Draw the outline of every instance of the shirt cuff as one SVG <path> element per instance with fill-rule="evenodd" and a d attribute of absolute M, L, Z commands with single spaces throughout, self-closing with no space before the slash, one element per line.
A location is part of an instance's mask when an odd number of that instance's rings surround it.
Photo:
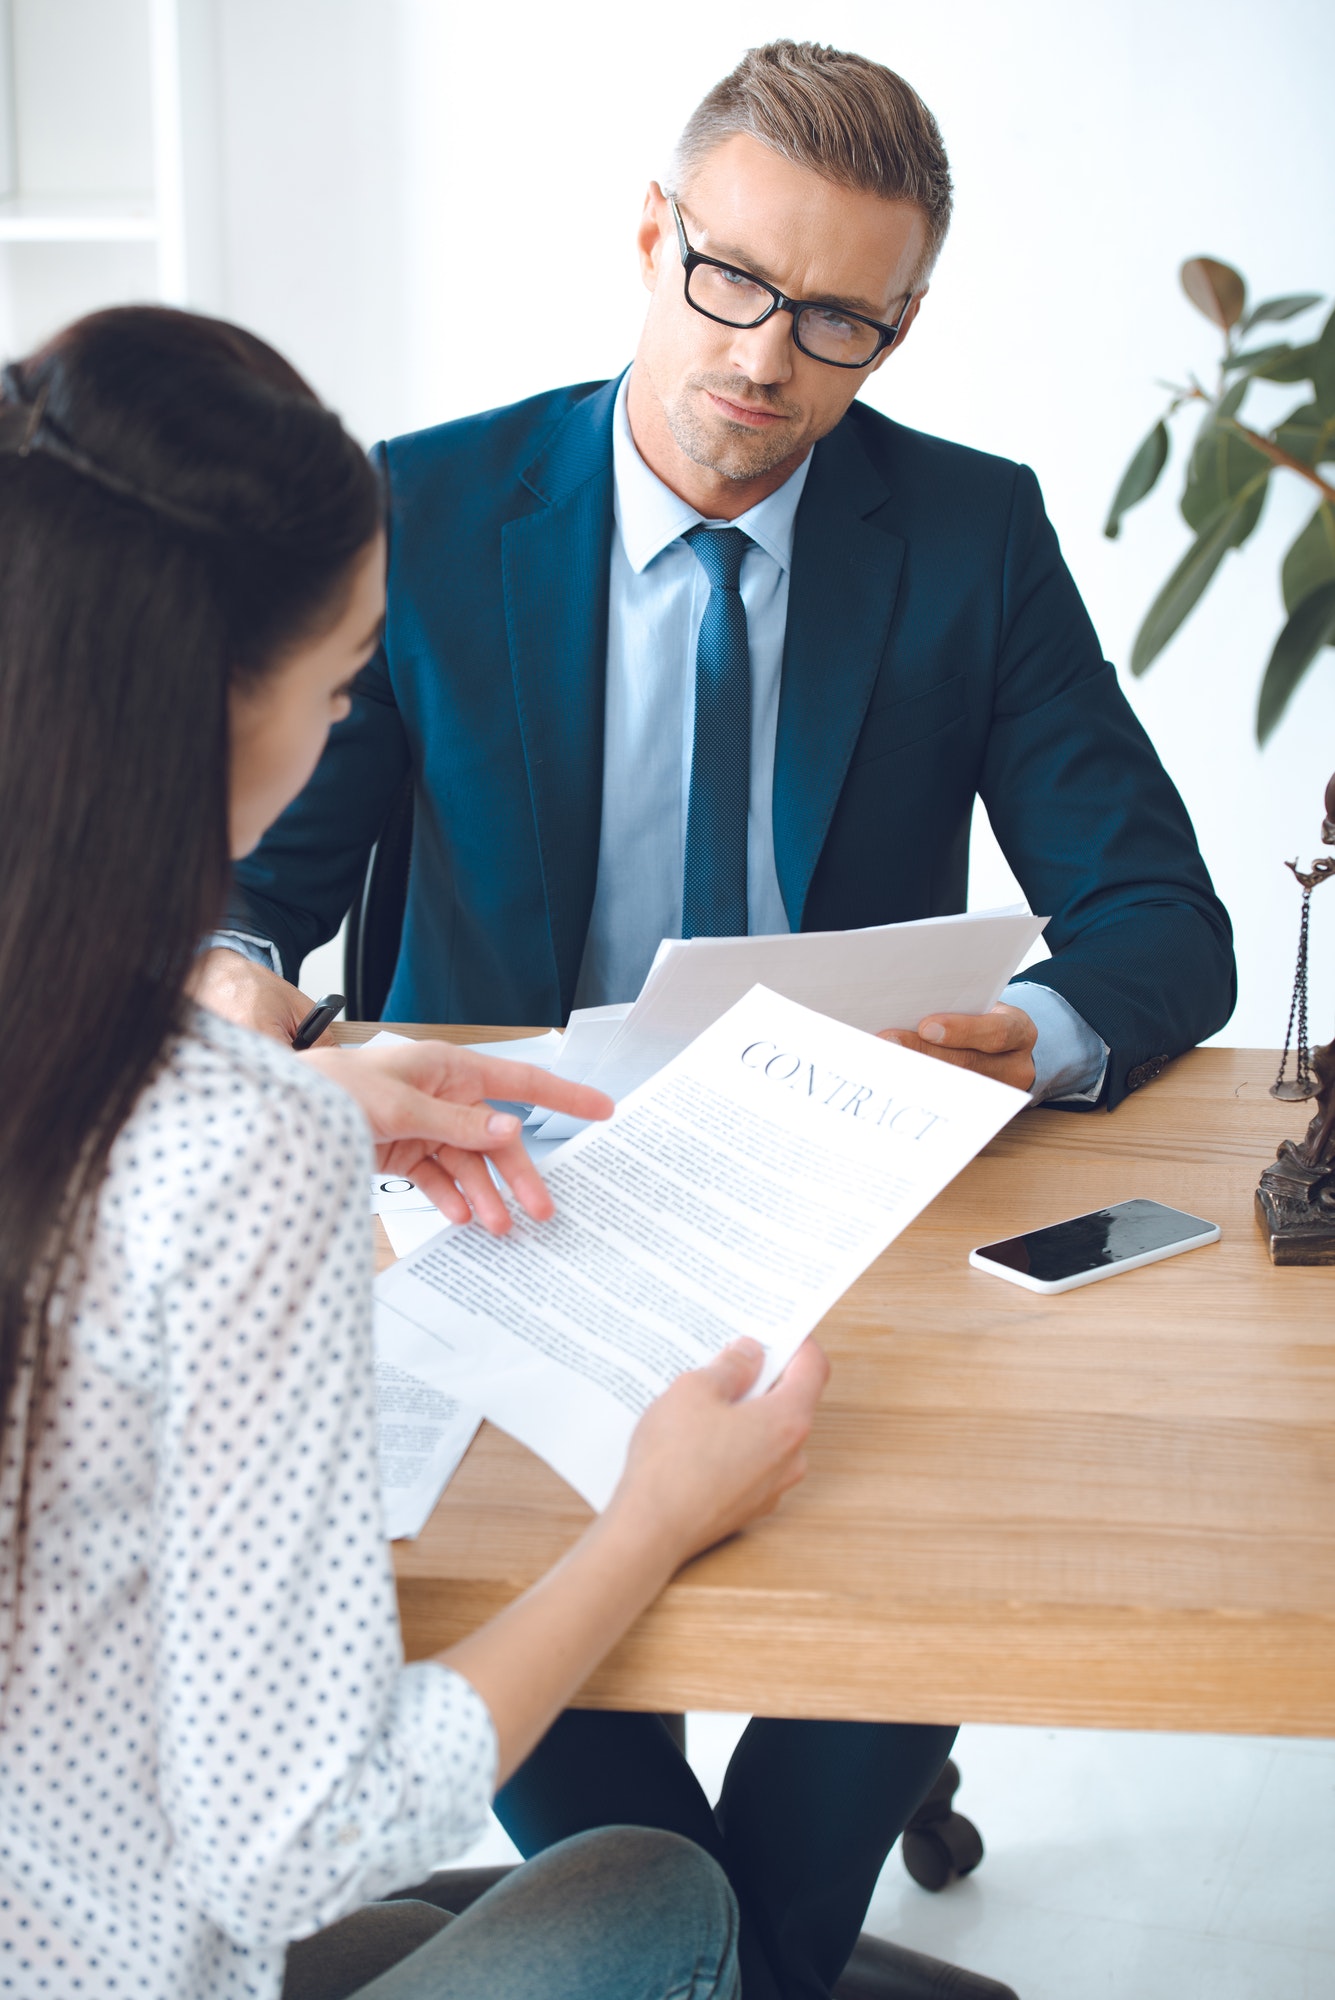
<path fill-rule="evenodd" d="M 350 1910 L 427 1877 L 445 1863 L 470 1849 L 486 1831 L 497 1773 L 498 1743 L 492 1719 L 483 1699 L 463 1676 L 436 1660 L 400 1666 L 385 1731 L 371 1749 L 358 1778 L 308 1826 L 305 1850 L 323 1889 L 311 1928 L 322 1928 Z"/>
<path fill-rule="evenodd" d="M 357 1827 L 354 1840 L 367 1831 L 377 1859 L 362 1881 L 362 1900 L 424 1878 L 476 1843 L 486 1829 L 497 1776 L 498 1742 L 487 1704 L 466 1678 L 439 1661 L 423 1661 L 400 1668 L 395 1704 L 397 1749 L 406 1756 L 389 1822 L 373 1829 Z M 340 1829 L 335 1838 L 346 1841 L 348 1833 Z"/>
<path fill-rule="evenodd" d="M 1061 994 L 1039 982 L 1014 979 L 1000 996 L 1005 1003 L 1023 1009 L 1035 1023 L 1038 1033 L 1033 1053 L 1035 1079 L 1031 1092 L 1033 1102 L 1097 1103 L 1101 1095 L 1110 1053 L 1109 1047 Z"/>
<path fill-rule="evenodd" d="M 282 978 L 283 970 L 278 949 L 272 942 L 255 934 L 230 929 L 211 932 L 204 939 L 200 947 L 200 951 L 221 948 L 233 950 L 249 960 L 270 970 Z"/>

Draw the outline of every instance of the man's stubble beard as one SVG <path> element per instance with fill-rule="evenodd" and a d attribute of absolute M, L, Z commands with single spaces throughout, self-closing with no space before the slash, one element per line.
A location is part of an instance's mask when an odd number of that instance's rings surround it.
<path fill-rule="evenodd" d="M 707 391 L 726 397 L 730 391 L 752 403 L 767 401 L 754 384 L 718 383 L 698 378 L 688 381 L 680 398 L 663 409 L 674 443 L 692 462 L 738 484 L 765 476 L 790 459 L 798 459 L 816 439 L 803 431 L 795 436 L 790 430 L 755 432 L 718 415 L 710 421 L 700 414 L 692 399 L 696 393 Z"/>

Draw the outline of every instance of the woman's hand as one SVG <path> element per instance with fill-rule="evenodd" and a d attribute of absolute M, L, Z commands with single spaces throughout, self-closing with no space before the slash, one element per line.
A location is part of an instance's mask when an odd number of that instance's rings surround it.
<path fill-rule="evenodd" d="M 744 1402 L 760 1371 L 765 1353 L 757 1342 L 742 1339 L 723 1351 L 709 1366 L 682 1375 L 646 1410 L 632 1437 L 625 1472 L 604 1518 L 626 1533 L 661 1540 L 669 1573 L 693 1555 L 741 1529 L 750 1521 L 774 1510 L 781 1496 L 806 1475 L 804 1449 L 815 1411 L 829 1375 L 829 1363 L 815 1339 L 807 1339 L 768 1393 Z"/>
<path fill-rule="evenodd" d="M 498 1786 L 516 1769 L 564 1706 L 574 1700 L 590 1674 L 689 1557 L 768 1512 L 805 1473 L 804 1445 L 830 1369 L 821 1348 L 809 1338 L 768 1393 L 749 1402 L 741 1400 L 758 1376 L 764 1353 L 754 1341 L 737 1342 L 705 1368 L 683 1375 L 644 1413 L 632 1439 L 626 1470 L 609 1506 L 553 1570 L 479 1629 L 438 1657 L 469 1680 L 489 1708 L 498 1738 Z"/>
<path fill-rule="evenodd" d="M 554 1077 L 536 1066 L 477 1054 L 433 1039 L 369 1048 L 316 1049 L 296 1057 L 332 1079 L 356 1099 L 371 1126 L 379 1169 L 412 1180 L 452 1222 L 467 1222 L 473 1215 L 491 1234 L 503 1234 L 511 1227 L 510 1213 L 486 1166 L 489 1157 L 523 1209 L 536 1220 L 547 1220 L 555 1209 L 550 1194 L 522 1145 L 520 1118 L 493 1110 L 486 1099 L 538 1104 L 585 1119 L 607 1119 L 615 1106 L 603 1093 Z"/>

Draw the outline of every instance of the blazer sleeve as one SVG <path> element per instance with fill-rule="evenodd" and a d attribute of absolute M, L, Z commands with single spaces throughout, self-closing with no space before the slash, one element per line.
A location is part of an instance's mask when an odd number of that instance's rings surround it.
<path fill-rule="evenodd" d="M 370 853 L 412 765 L 408 743 L 383 644 L 355 681 L 350 716 L 331 730 L 324 753 L 305 789 L 272 826 L 254 851 L 235 865 L 226 915 L 226 925 L 257 933 L 277 946 L 285 976 L 295 984 L 305 955 L 334 936 L 358 892 Z M 383 445 L 371 454 L 389 491 Z"/>
<path fill-rule="evenodd" d="M 1102 1101 L 1110 1109 L 1172 1058 L 1223 1026 L 1236 1000 L 1230 919 L 1213 890 L 1185 807 L 1101 652 L 1090 621 L 1062 556 L 1031 470 L 1021 466 L 1017 474 L 1006 550 L 995 705 L 979 790 L 1002 849 L 1035 910 L 1051 914 L 1046 937 L 1053 956 L 1021 976 L 1061 994 L 1111 1049 Z"/>

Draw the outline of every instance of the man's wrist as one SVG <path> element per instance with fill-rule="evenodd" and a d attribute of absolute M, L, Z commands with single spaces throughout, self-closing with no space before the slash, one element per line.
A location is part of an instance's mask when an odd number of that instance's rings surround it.
<path fill-rule="evenodd" d="M 1038 980 L 1014 979 L 1002 994 L 1003 1001 L 1026 1012 L 1038 1031 L 1033 1053 L 1035 1074 L 1031 1091 L 1032 1101 L 1096 1104 L 1102 1093 L 1110 1052 L 1107 1044 L 1062 995 Z"/>
<path fill-rule="evenodd" d="M 233 929 L 224 929 L 209 933 L 200 944 L 200 953 L 215 949 L 230 950 L 282 978 L 283 970 L 277 947 L 270 941 L 257 934 Z"/>

